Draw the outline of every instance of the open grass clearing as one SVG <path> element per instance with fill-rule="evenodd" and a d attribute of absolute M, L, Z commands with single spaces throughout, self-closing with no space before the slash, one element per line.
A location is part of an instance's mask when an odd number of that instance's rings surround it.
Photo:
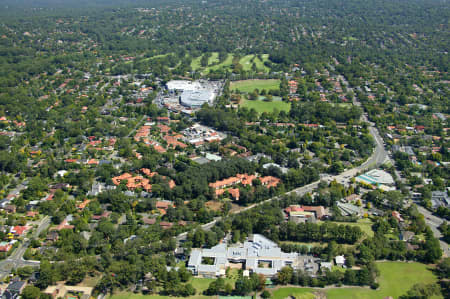
<path fill-rule="evenodd" d="M 213 64 L 217 64 L 219 61 L 219 53 L 217 52 L 212 52 L 211 55 L 208 60 L 208 66 Z"/>
<path fill-rule="evenodd" d="M 253 63 L 255 64 L 256 68 L 258 71 L 269 72 L 270 69 L 264 65 L 264 62 L 268 61 L 269 54 L 262 54 L 261 57 L 262 59 L 259 58 L 258 55 L 252 54 L 244 56 L 240 59 L 239 63 L 243 66 L 243 70 L 247 71 L 251 71 L 252 69 Z"/>
<path fill-rule="evenodd" d="M 239 91 L 248 93 L 252 92 L 256 89 L 260 90 L 265 89 L 266 91 L 273 90 L 279 90 L 280 83 L 281 81 L 277 79 L 270 79 L 264 80 L 258 79 L 255 79 L 251 80 L 245 80 L 235 81 L 231 82 L 230 86 L 230 90 L 239 90 Z"/>
<path fill-rule="evenodd" d="M 209 285 L 215 279 L 205 278 L 198 278 L 194 277 L 189 281 L 196 290 L 196 295 L 182 298 L 197 299 L 209 299 L 213 297 L 202 295 L 203 291 L 207 289 Z M 139 293 L 137 294 L 129 292 L 120 292 L 109 297 L 111 299 L 142 299 L 146 298 L 157 299 L 172 299 L 177 297 L 167 296 L 163 296 L 154 294 L 152 295 L 144 295 Z"/>
<path fill-rule="evenodd" d="M 279 111 L 284 111 L 289 112 L 291 107 L 291 103 L 287 103 L 282 101 L 274 101 L 270 102 L 261 100 L 256 100 L 252 101 L 252 100 L 243 99 L 240 106 L 249 108 L 250 109 L 254 108 L 258 113 L 268 112 L 272 112 L 276 109 Z"/>
<path fill-rule="evenodd" d="M 191 66 L 192 70 L 194 70 L 195 71 L 200 69 L 201 67 L 201 62 L 200 64 L 201 58 L 203 56 L 198 56 L 200 57 L 193 58 L 191 62 Z"/>
<path fill-rule="evenodd" d="M 206 208 L 208 208 L 208 209 L 213 211 L 217 211 L 221 210 L 221 209 L 223 205 L 221 202 L 212 200 L 205 203 Z"/>
<path fill-rule="evenodd" d="M 373 222 L 369 219 L 367 218 L 365 219 L 359 219 L 356 223 L 354 222 L 331 222 L 339 225 L 343 225 L 358 226 L 363 232 L 365 234 L 370 237 L 374 237 L 374 233 L 371 227 L 372 227 Z"/>
<path fill-rule="evenodd" d="M 377 265 L 380 271 L 380 275 L 378 279 L 380 286 L 378 290 L 373 290 L 366 288 L 340 288 L 330 289 L 326 291 L 327 297 L 329 299 L 352 299 L 375 299 L 384 298 L 390 296 L 397 298 L 402 295 L 404 295 L 415 283 L 433 283 L 437 281 L 437 279 L 432 272 L 428 269 L 426 265 L 419 263 L 389 262 L 378 262 Z M 441 298 L 437 296 L 436 298 Z"/>
<path fill-rule="evenodd" d="M 285 288 L 280 288 L 272 292 L 272 298 L 275 299 L 282 299 L 290 297 L 294 297 L 297 299 L 311 299 L 315 298 L 315 295 L 313 294 L 314 290 L 309 288 L 303 288 L 287 287 L 283 287 Z"/>
<path fill-rule="evenodd" d="M 78 284 L 78 286 L 85 287 L 95 287 L 100 281 L 102 277 L 102 274 L 99 273 L 98 275 L 91 277 L 93 276 L 89 276 L 89 275 L 84 278 L 82 282 Z"/>
<path fill-rule="evenodd" d="M 328 299 L 375 299 L 384 298 L 388 296 L 395 298 L 405 294 L 415 283 L 433 283 L 437 282 L 437 278 L 428 268 L 428 266 L 420 263 L 388 262 L 376 262 L 381 274 L 378 279 L 380 286 L 378 290 L 374 290 L 364 287 L 359 288 L 355 287 L 331 288 L 326 290 L 322 289 L 316 289 L 321 293 L 325 292 Z M 281 287 L 271 291 L 273 299 L 283 299 L 292 296 L 298 299 L 314 299 L 316 290 L 311 288 Z M 214 279 L 204 278 L 193 278 L 189 281 L 197 291 L 197 295 L 186 298 L 193 299 L 211 299 L 211 297 L 201 295 L 203 291 L 207 289 L 209 285 Z M 121 292 L 109 297 L 112 299 L 143 299 L 147 298 L 152 299 L 173 299 L 174 297 L 154 295 L 148 295 L 136 294 L 129 292 Z M 230 278 L 225 278 L 226 282 L 234 283 L 237 277 L 237 270 L 233 269 L 230 274 Z M 443 297 L 434 296 L 433 299 L 440 299 Z"/>
<path fill-rule="evenodd" d="M 138 293 L 137 294 L 129 292 L 121 292 L 108 297 L 111 299 L 169 299 L 178 298 L 178 297 L 167 296 L 153 295 L 145 295 Z M 180 298 L 199 299 L 211 299 L 212 297 L 200 295 L 193 295 L 195 296 L 184 297 L 180 297 Z"/>
<path fill-rule="evenodd" d="M 248 71 L 250 71 L 252 68 L 252 59 L 256 56 L 252 54 L 249 55 L 247 55 L 241 58 L 239 62 L 243 67 L 243 70 Z"/>
<path fill-rule="evenodd" d="M 210 66 L 209 65 L 206 69 L 205 67 L 205 72 L 207 72 L 219 70 L 223 68 L 230 68 L 232 64 L 233 59 L 233 55 L 232 54 L 228 54 L 227 58 L 222 62 L 221 63 Z"/>
<path fill-rule="evenodd" d="M 269 60 L 269 54 L 264 54 L 262 55 L 261 56 L 262 60 L 257 57 L 255 59 L 255 63 L 258 70 L 262 70 L 267 73 L 268 72 L 271 70 L 266 66 L 265 67 L 264 63 Z"/>

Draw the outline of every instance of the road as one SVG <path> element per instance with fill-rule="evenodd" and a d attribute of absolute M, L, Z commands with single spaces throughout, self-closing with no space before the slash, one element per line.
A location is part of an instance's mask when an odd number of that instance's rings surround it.
<path fill-rule="evenodd" d="M 442 240 L 441 241 L 442 235 L 438 228 L 444 221 L 444 220 L 434 215 L 429 211 L 421 206 L 417 206 L 420 213 L 424 215 L 426 224 L 430 227 L 432 231 L 435 238 L 439 239 L 440 244 L 441 248 L 443 251 L 443 255 L 447 257 L 450 257 L 450 250 L 448 244 Z"/>
<path fill-rule="evenodd" d="M 384 163 L 389 158 L 386 151 L 384 147 L 383 141 L 379 134 L 378 130 L 371 123 L 369 130 L 375 141 L 376 145 L 375 149 L 371 156 L 364 163 L 357 167 L 347 170 L 342 173 L 338 175 L 328 177 L 328 180 L 331 181 L 335 180 L 339 182 L 347 179 L 354 176 L 359 172 L 366 170 L 373 166 L 373 167 L 378 166 Z M 309 184 L 295 189 L 285 193 L 284 195 L 288 195 L 294 193 L 300 196 L 313 191 L 317 187 L 321 180 L 318 180 Z M 238 214 L 263 204 L 271 201 L 280 199 L 282 196 L 281 194 L 280 196 L 274 197 L 233 212 L 232 214 Z M 216 217 L 214 220 L 201 226 L 202 230 L 210 230 L 218 221 L 222 220 L 222 217 Z M 188 232 L 180 233 L 176 238 L 177 242 L 185 240 L 187 236 Z"/>
<path fill-rule="evenodd" d="M 127 134 L 126 138 L 127 138 L 134 134 L 136 131 L 141 125 L 148 117 L 149 116 L 144 115 L 137 123 L 135 127 Z"/>
<path fill-rule="evenodd" d="M 0 280 L 3 280 L 6 276 L 10 274 L 12 269 L 27 266 L 39 266 L 40 262 L 38 261 L 24 260 L 23 256 L 30 244 L 30 240 L 26 239 L 14 251 L 7 259 L 0 262 Z M 32 233 L 32 238 L 37 238 L 43 231 L 47 229 L 50 224 L 50 216 L 45 216 L 39 223 L 37 229 Z"/>

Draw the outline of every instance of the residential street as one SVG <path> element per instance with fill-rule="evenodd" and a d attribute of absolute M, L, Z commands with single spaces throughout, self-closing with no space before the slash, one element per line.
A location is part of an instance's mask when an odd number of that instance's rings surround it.
<path fill-rule="evenodd" d="M 432 213 L 426 209 L 418 205 L 418 209 L 420 213 L 424 215 L 426 224 L 430 227 L 433 232 L 434 236 L 439 239 L 440 244 L 443 251 L 444 256 L 450 257 L 450 250 L 448 244 L 442 240 L 441 241 L 442 235 L 438 229 L 438 228 L 444 221 L 444 220 L 436 216 L 432 215 Z"/>
<path fill-rule="evenodd" d="M 29 266 L 39 266 L 40 262 L 38 261 L 27 261 L 22 258 L 24 254 L 28 248 L 30 241 L 26 238 L 14 251 L 7 259 L 0 262 L 0 280 L 4 279 L 8 275 L 9 275 L 12 269 L 20 267 Z M 45 216 L 39 223 L 37 229 L 33 233 L 32 237 L 34 238 L 38 237 L 41 232 L 47 229 L 50 224 L 50 216 Z"/>

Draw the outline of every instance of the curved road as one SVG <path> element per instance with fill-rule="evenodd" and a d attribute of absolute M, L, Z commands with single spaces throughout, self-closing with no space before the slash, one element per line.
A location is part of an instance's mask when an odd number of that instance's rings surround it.
<path fill-rule="evenodd" d="M 366 170 L 373 166 L 378 166 L 384 163 L 389 158 L 383 144 L 383 141 L 379 134 L 378 130 L 371 123 L 369 130 L 376 144 L 375 150 L 369 158 L 369 159 L 359 166 L 345 171 L 339 175 L 327 177 L 329 181 L 341 181 L 354 176 L 359 172 Z M 295 189 L 285 193 L 284 195 L 288 195 L 294 193 L 300 196 L 312 191 L 317 187 L 321 180 L 319 180 L 309 184 Z M 280 199 L 282 195 L 274 197 L 258 203 L 253 204 L 249 206 L 234 212 L 231 214 L 238 214 L 253 208 L 259 205 L 275 200 Z M 222 217 L 216 217 L 214 220 L 208 223 L 201 225 L 202 230 L 210 230 L 216 223 L 222 219 Z M 181 241 L 186 239 L 188 232 L 180 233 L 176 238 L 177 242 Z M 365 118 L 363 115 L 363 121 Z"/>

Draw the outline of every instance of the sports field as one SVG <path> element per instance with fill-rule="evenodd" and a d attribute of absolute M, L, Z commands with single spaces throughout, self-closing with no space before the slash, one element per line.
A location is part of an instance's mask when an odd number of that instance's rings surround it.
<path fill-rule="evenodd" d="M 235 81 L 231 82 L 230 86 L 230 90 L 239 90 L 239 91 L 248 93 L 252 92 L 256 89 L 260 90 L 265 89 L 266 91 L 273 90 L 279 90 L 280 84 L 281 81 L 277 79 L 269 79 L 265 80 L 255 79 L 253 80 L 247 80 Z"/>
<path fill-rule="evenodd" d="M 283 299 L 287 297 L 292 296 L 298 299 L 311 299 L 315 298 L 314 292 L 326 293 L 327 299 L 378 299 L 390 296 L 396 298 L 405 294 L 415 283 L 433 283 L 437 282 L 437 278 L 428 268 L 428 266 L 420 263 L 388 262 L 378 262 L 377 265 L 380 271 L 380 275 L 378 279 L 380 286 L 378 290 L 372 290 L 366 287 L 349 287 L 325 289 L 300 288 L 292 287 L 282 287 L 271 292 L 273 299 Z M 186 298 L 193 299 L 210 299 L 214 297 L 200 295 L 209 285 L 213 279 L 193 278 L 190 282 L 197 291 L 197 295 Z M 109 297 L 111 299 L 172 299 L 177 297 L 173 297 L 154 295 L 148 295 L 136 294 L 128 292 L 121 292 Z M 234 276 L 225 280 L 233 283 L 235 279 Z M 441 299 L 443 298 L 435 295 L 432 299 Z"/>
<path fill-rule="evenodd" d="M 272 297 L 274 299 L 283 299 L 291 297 L 295 297 L 297 299 L 314 299 L 315 295 L 313 294 L 314 290 L 309 288 L 302 288 L 288 287 L 284 287 L 286 288 L 281 288 L 274 291 L 273 290 Z"/>
<path fill-rule="evenodd" d="M 251 101 L 252 100 L 243 99 L 241 105 L 242 107 L 246 107 L 250 109 L 254 108 L 258 113 L 268 112 L 272 112 L 276 109 L 280 111 L 284 111 L 288 112 L 290 109 L 291 105 L 292 104 L 281 101 L 275 101 L 269 102 L 261 100 L 257 100 Z"/>
<path fill-rule="evenodd" d="M 330 289 L 326 291 L 327 297 L 329 299 L 374 299 L 385 298 L 389 296 L 396 298 L 405 294 L 415 283 L 429 283 L 436 282 L 437 279 L 431 271 L 427 269 L 427 265 L 419 263 L 387 262 L 379 262 L 377 265 L 380 272 L 380 276 L 378 280 L 380 286 L 378 290 L 373 290 L 366 288 L 340 288 Z"/>

